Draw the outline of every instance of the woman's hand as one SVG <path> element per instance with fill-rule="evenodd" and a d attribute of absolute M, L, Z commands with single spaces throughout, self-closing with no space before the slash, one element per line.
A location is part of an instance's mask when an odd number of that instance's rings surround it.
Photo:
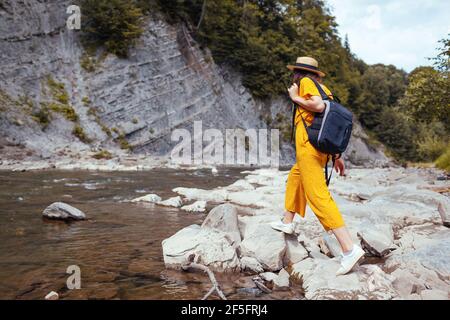
<path fill-rule="evenodd" d="M 297 84 L 293 84 L 288 90 L 288 91 L 290 98 L 294 101 L 299 98 L 299 97 L 298 93 L 299 89 Z"/>
<path fill-rule="evenodd" d="M 299 88 L 297 84 L 293 84 L 288 90 L 289 95 L 292 101 L 298 105 L 302 106 L 304 108 L 309 111 L 314 112 L 321 112 L 325 109 L 325 105 L 321 97 L 319 96 L 312 96 L 309 100 L 305 99 L 298 94 Z"/>
<path fill-rule="evenodd" d="M 343 159 L 341 158 L 340 158 L 335 161 L 334 168 L 339 175 L 341 176 L 345 176 L 345 164 Z"/>

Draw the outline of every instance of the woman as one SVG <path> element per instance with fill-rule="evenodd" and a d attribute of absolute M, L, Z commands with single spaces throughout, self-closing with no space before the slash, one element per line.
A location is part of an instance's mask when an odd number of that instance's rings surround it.
<path fill-rule="evenodd" d="M 323 112 L 325 106 L 318 89 L 311 77 L 320 83 L 325 74 L 319 70 L 317 61 L 309 57 L 299 57 L 295 65 L 289 65 L 288 68 L 294 72 L 294 83 L 288 90 L 291 99 L 298 106 L 295 115 L 295 121 L 296 131 L 295 135 L 296 153 L 296 163 L 291 170 L 288 177 L 285 199 L 285 205 L 286 211 L 283 219 L 272 224 L 273 229 L 289 234 L 294 232 L 293 220 L 296 213 L 305 216 L 306 203 L 308 204 L 326 231 L 331 232 L 335 235 L 342 249 L 342 255 L 341 266 L 337 272 L 337 275 L 347 274 L 364 255 L 364 251 L 358 246 L 354 244 L 340 212 L 328 189 L 323 171 L 327 161 L 327 155 L 316 150 L 308 140 L 308 136 L 303 123 L 302 117 L 307 125 L 311 125 L 315 113 Z M 342 177 L 345 173 L 345 166 L 342 158 L 335 161 L 335 169 Z M 323 91 L 333 100 L 333 95 L 327 87 L 321 84 Z"/>

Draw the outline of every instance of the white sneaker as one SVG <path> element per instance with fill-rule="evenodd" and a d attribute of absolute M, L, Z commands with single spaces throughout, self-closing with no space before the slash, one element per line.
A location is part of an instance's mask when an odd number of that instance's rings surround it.
<path fill-rule="evenodd" d="M 351 253 L 347 255 L 343 255 L 341 262 L 341 267 L 337 270 L 336 275 L 344 275 L 351 271 L 352 269 L 357 263 L 365 254 L 364 250 L 360 247 L 356 245 L 355 244 Z"/>
<path fill-rule="evenodd" d="M 294 233 L 294 224 L 292 223 L 287 224 L 282 221 L 284 219 L 273 222 L 270 224 L 272 228 L 278 231 L 283 232 L 287 234 L 291 234 Z"/>

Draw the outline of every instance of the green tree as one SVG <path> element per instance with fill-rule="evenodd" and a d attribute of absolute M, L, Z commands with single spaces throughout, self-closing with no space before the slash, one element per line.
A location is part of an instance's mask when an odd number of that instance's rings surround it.
<path fill-rule="evenodd" d="M 139 38 L 143 31 L 141 24 L 143 16 L 142 10 L 136 5 L 135 1 L 127 0 L 81 0 L 81 6 L 83 17 L 83 23 L 84 25 L 82 39 L 87 46 L 104 46 L 107 51 L 121 57 L 127 57 L 129 47 L 133 45 L 138 37 Z"/>
<path fill-rule="evenodd" d="M 431 67 L 421 67 L 416 69 L 410 74 L 409 85 L 404 96 L 400 101 L 400 105 L 415 121 L 425 123 L 430 123 L 434 121 L 440 121 L 445 125 L 448 133 L 450 133 L 450 79 L 445 72 L 441 72 Z"/>

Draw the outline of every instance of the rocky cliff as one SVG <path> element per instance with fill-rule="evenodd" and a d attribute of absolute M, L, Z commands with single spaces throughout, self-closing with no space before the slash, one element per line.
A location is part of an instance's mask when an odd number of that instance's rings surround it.
<path fill-rule="evenodd" d="M 239 76 L 226 68 L 217 66 L 208 52 L 200 49 L 185 27 L 181 25 L 170 25 L 158 16 L 148 17 L 145 22 L 144 33 L 125 60 L 112 55 L 105 55 L 100 52 L 88 55 L 80 44 L 79 31 L 66 29 L 68 1 L 6 0 L 0 4 L 0 128 L 3 161 L 9 157 L 28 157 L 34 159 L 51 159 L 55 157 L 69 157 L 103 149 L 115 154 L 130 152 L 137 154 L 167 155 L 175 144 L 170 138 L 174 128 L 186 128 L 192 131 L 193 121 L 203 120 L 203 129 L 212 128 L 267 128 L 267 117 L 275 118 L 279 114 L 290 116 L 289 103 L 282 98 L 272 101 L 256 101 L 242 85 Z M 387 160 L 383 152 L 367 146 L 367 138 L 358 124 L 349 150 L 345 156 L 355 164 L 384 164 Z M 281 143 L 281 164 L 292 163 L 295 154 L 290 143 Z"/>

